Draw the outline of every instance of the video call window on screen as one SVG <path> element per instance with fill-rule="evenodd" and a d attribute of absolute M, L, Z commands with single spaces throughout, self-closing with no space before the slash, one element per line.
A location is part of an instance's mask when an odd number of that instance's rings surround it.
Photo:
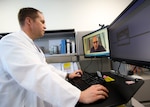
<path fill-rule="evenodd" d="M 109 55 L 109 47 L 108 32 L 107 27 L 104 28 L 100 29 L 99 29 L 86 35 L 82 37 L 83 42 L 83 46 L 84 56 L 87 57 L 108 57 Z"/>

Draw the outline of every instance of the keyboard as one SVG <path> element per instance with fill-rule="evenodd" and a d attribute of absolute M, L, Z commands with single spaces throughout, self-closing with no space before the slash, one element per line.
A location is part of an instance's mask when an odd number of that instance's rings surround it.
<path fill-rule="evenodd" d="M 83 73 L 82 77 L 78 77 L 71 79 L 69 79 L 69 82 L 73 85 L 80 89 L 80 90 L 84 90 L 91 86 L 91 85 L 100 84 L 104 84 L 105 82 L 103 78 L 98 77 L 97 73 L 93 73 L 83 72 Z"/>
<path fill-rule="evenodd" d="M 104 82 L 105 82 L 103 78 L 97 76 L 96 73 L 93 73 L 83 72 L 83 74 L 81 78 L 85 83 L 89 85 L 100 84 L 104 84 Z"/>

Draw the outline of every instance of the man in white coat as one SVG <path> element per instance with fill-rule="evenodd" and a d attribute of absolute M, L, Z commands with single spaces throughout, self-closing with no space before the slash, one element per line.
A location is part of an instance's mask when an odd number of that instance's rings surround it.
<path fill-rule="evenodd" d="M 38 50 L 33 41 L 34 40 L 43 36 L 46 28 L 45 26 L 45 22 L 43 14 L 39 10 L 32 8 L 21 8 L 18 14 L 18 18 L 21 29 L 20 31 L 9 34 L 4 37 L 0 40 L 0 107 L 74 107 L 78 101 L 87 104 L 91 103 L 100 99 L 104 99 L 108 97 L 108 90 L 104 86 L 100 85 L 94 85 L 83 91 L 81 91 L 77 88 L 70 84 L 65 78 L 69 78 L 80 77 L 82 73 L 81 69 L 73 72 L 74 73 L 69 74 L 60 71 L 54 67 L 46 63 L 45 57 L 44 57 L 43 53 Z"/>

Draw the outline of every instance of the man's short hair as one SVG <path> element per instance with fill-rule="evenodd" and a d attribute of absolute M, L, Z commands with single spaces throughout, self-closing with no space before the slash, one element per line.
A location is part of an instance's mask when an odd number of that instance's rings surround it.
<path fill-rule="evenodd" d="M 27 7 L 25 8 L 20 9 L 19 13 L 18 14 L 18 19 L 20 26 L 23 26 L 25 21 L 25 18 L 28 17 L 29 17 L 34 20 L 38 17 L 38 12 L 43 13 L 38 10 L 34 8 L 28 7 Z"/>

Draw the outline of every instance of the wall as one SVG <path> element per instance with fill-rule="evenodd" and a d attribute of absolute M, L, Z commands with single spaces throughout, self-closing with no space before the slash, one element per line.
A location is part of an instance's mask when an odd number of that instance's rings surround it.
<path fill-rule="evenodd" d="M 1 12 L 0 19 L 0 33 L 10 32 L 15 31 L 19 29 L 19 27 L 17 19 L 17 14 L 20 8 L 25 7 L 33 7 L 38 9 L 42 11 L 45 17 L 46 22 L 47 30 L 60 29 L 68 29 L 73 28 L 77 31 L 87 31 L 94 30 L 99 28 L 99 24 L 102 24 L 109 25 L 122 11 L 132 0 L 1 0 L 0 3 L 0 14 Z"/>
<path fill-rule="evenodd" d="M 1 12 L 0 21 L 1 24 L 0 29 L 0 33 L 10 32 L 15 31 L 19 29 L 19 27 L 17 19 L 17 14 L 20 8 L 25 7 L 33 7 L 38 9 L 42 11 L 45 17 L 46 22 L 47 30 L 62 29 L 69 29 L 74 28 L 77 32 L 77 36 L 76 40 L 77 44 L 77 52 L 79 55 L 83 55 L 83 50 L 82 43 L 81 39 L 83 35 L 91 31 L 95 30 L 99 28 L 99 24 L 103 24 L 108 25 L 121 13 L 132 0 L 42 0 L 1 0 L 0 3 L 0 14 Z M 103 61 L 104 65 L 99 67 L 94 70 L 95 66 L 90 67 L 86 70 L 90 70 L 97 71 L 95 70 L 100 69 L 103 71 L 108 71 L 110 68 L 110 63 L 108 59 L 100 59 Z M 80 62 L 82 67 L 85 68 L 91 60 L 91 59 L 85 61 L 84 60 Z M 92 61 L 92 65 L 98 64 L 97 63 L 97 61 L 93 60 L 95 61 Z M 98 62 L 101 66 L 101 61 Z M 52 59 L 49 60 L 52 61 Z"/>

